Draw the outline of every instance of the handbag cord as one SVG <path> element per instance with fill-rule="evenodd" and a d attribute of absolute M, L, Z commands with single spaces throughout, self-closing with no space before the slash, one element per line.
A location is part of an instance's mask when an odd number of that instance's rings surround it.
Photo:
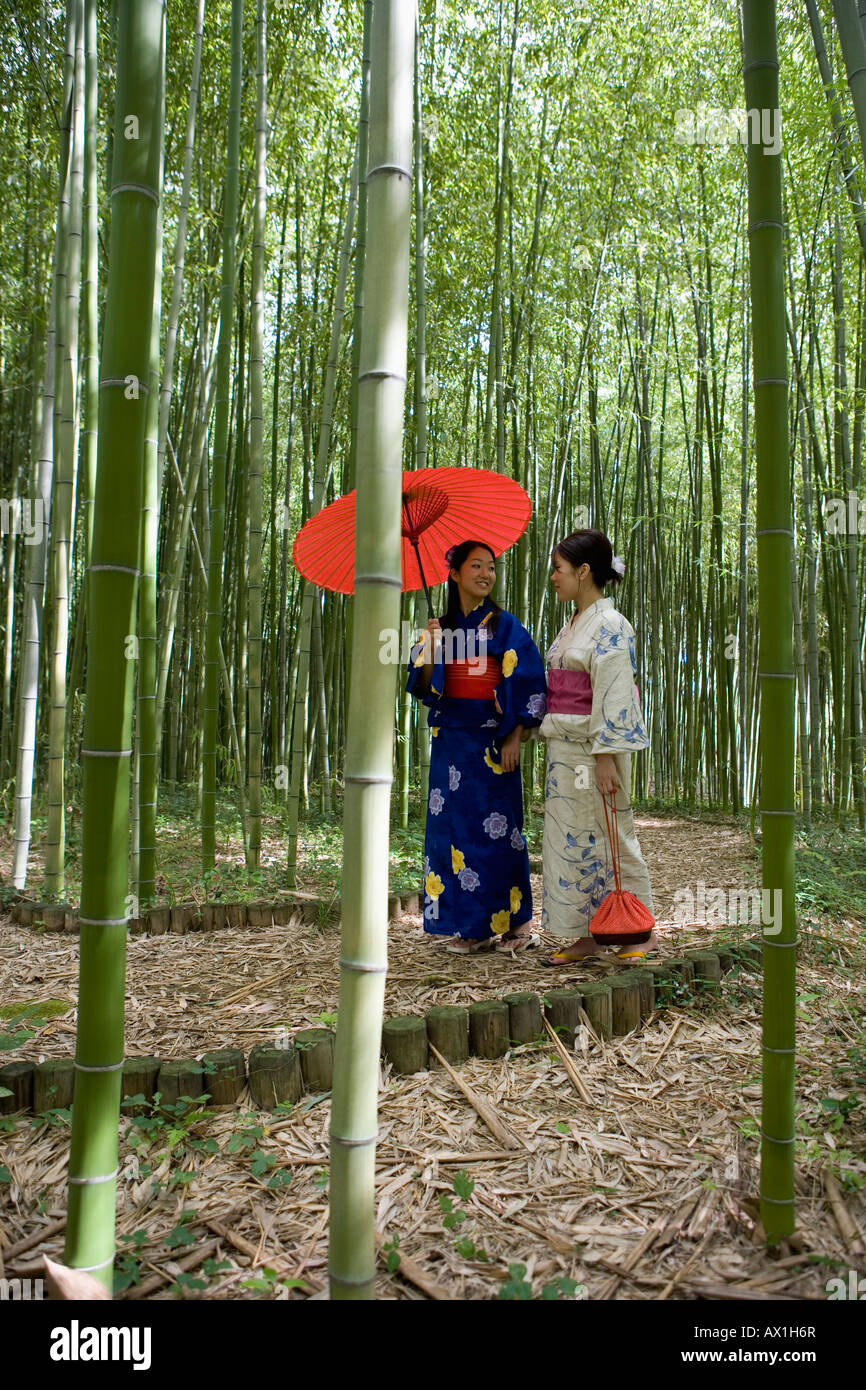
<path fill-rule="evenodd" d="M 615 799 L 616 795 L 615 791 L 609 794 L 611 799 L 611 814 L 609 819 L 607 799 L 607 794 L 603 794 L 603 802 L 605 818 L 612 859 L 616 891 L 621 893 L 620 860 L 620 851 Z"/>

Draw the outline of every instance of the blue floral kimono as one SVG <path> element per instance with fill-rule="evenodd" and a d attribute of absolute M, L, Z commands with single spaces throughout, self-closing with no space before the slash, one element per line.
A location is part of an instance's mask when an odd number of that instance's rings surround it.
<path fill-rule="evenodd" d="M 504 773 L 500 762 L 502 741 L 518 725 L 538 727 L 546 711 L 544 663 L 530 635 L 514 615 L 502 610 L 494 623 L 494 608 L 487 597 L 468 615 L 459 614 L 449 654 L 447 639 L 434 665 L 429 692 L 423 696 L 418 689 L 424 658 L 420 642 L 411 651 L 407 689 L 430 707 L 431 755 L 425 845 L 425 893 L 424 926 L 427 932 L 480 941 L 526 923 L 533 916 L 528 856 L 524 837 L 521 768 Z M 445 697 L 445 662 L 453 653 L 461 656 L 463 643 L 469 660 L 483 651 L 500 662 L 502 674 L 491 699 Z"/>

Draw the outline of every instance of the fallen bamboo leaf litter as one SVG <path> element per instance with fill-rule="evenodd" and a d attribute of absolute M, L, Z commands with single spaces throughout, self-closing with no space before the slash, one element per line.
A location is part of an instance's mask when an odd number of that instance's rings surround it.
<path fill-rule="evenodd" d="M 865 1222 L 861 1192 L 845 1189 L 846 1236 L 839 1230 L 823 1175 L 829 1149 L 799 1163 L 798 1255 L 773 1260 L 754 1239 L 757 1141 L 738 1127 L 757 1129 L 760 1032 L 755 998 L 743 994 L 710 1013 L 665 1012 L 634 1036 L 584 1046 L 570 1056 L 595 1105 L 583 1104 L 550 1041 L 516 1050 L 498 1064 L 472 1059 L 458 1075 L 533 1152 L 492 1145 L 486 1126 L 440 1067 L 401 1078 L 382 1066 L 376 1201 L 390 1188 L 381 1241 L 399 1237 L 401 1254 L 453 1299 L 495 1299 L 509 1262 L 579 1281 L 593 1300 L 617 1274 L 616 1298 L 654 1298 L 674 1281 L 667 1298 L 819 1298 L 836 1267 L 811 1265 L 810 1254 L 847 1268 Z M 143 1161 L 123 1142 L 118 1190 L 118 1254 L 129 1252 L 127 1237 L 143 1231 L 141 1278 L 161 1273 L 151 1298 L 178 1298 L 181 1257 L 164 1243 L 184 1209 L 194 1209 L 196 1233 L 222 1223 L 240 1243 L 219 1235 L 213 1257 L 230 1265 L 202 1291 L 186 1286 L 183 1297 L 325 1297 L 327 1278 L 328 1101 L 281 1118 L 254 1111 L 246 1091 L 235 1109 L 215 1112 L 201 1132 L 217 1141 L 217 1153 L 190 1152 L 180 1164 L 164 1161 L 142 1175 Z M 296 923 L 264 930 L 129 939 L 127 1052 L 184 1057 L 232 1044 L 248 1047 L 275 1030 L 317 1026 L 321 1015 L 336 1011 L 338 931 Z M 0 1245 L 9 1275 L 61 1255 L 68 1128 L 26 1119 L 2 1137 L 14 1183 L 0 1188 Z M 396 1014 L 528 989 L 543 995 L 553 979 L 528 952 L 506 961 L 447 958 L 423 936 L 419 918 L 391 924 L 386 1009 Z M 0 989 L 5 1000 L 53 996 L 77 974 L 77 938 L 43 936 L 0 922 Z M 823 1012 L 801 1021 L 799 1039 L 811 1102 L 829 1093 L 831 1065 L 850 1044 Z M 476 1185 L 463 1228 L 489 1261 L 461 1257 L 437 1207 L 464 1162 Z M 292 1179 L 271 1190 L 243 1152 L 227 1153 L 231 1138 L 256 1123 L 268 1130 L 259 1144 Z M 67 1056 L 73 1010 L 38 1033 L 31 1046 L 4 1055 Z M 810 954 L 807 941 L 799 966 L 804 991 L 841 989 L 840 967 Z M 712 945 L 712 930 L 663 928 L 663 955 Z M 247 1289 L 256 1256 L 280 1277 L 304 1279 L 306 1288 Z M 378 1296 L 400 1299 L 428 1298 L 418 1285 L 380 1268 Z M 697 827 L 698 849 L 687 851 L 699 874 L 700 843 L 715 880 L 718 830 Z M 675 821 L 671 872 L 694 828 Z M 663 1233 L 640 1254 L 640 1242 L 660 1219 Z M 652 831 L 641 832 L 654 876 Z M 600 973 L 565 971 L 566 985 Z M 692 1262 L 699 1248 L 708 1273 L 699 1278 Z M 190 1182 L 171 1185 L 177 1167 L 191 1174 Z M 862 1171 L 862 1144 L 852 1157 L 853 1172 Z M 671 840 L 669 821 L 656 843 Z M 844 975 L 853 974 L 848 947 Z"/>

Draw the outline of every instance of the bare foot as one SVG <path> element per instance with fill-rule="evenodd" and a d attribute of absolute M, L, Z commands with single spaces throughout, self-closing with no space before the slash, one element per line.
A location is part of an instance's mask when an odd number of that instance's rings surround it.
<path fill-rule="evenodd" d="M 638 958 L 658 949 L 658 935 L 654 929 L 646 942 L 636 943 L 634 945 L 622 944 L 618 948 L 614 948 L 617 955 L 621 958 L 628 955 Z"/>
<path fill-rule="evenodd" d="M 548 964 L 559 965 L 577 961 L 601 954 L 600 948 L 592 937 L 583 937 L 571 945 L 559 949 L 553 956 L 548 958 Z"/>

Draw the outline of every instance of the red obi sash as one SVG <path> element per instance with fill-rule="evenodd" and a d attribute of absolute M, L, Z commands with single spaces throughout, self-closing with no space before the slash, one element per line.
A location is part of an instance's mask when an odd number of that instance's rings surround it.
<path fill-rule="evenodd" d="M 445 688 L 444 693 L 447 698 L 484 700 L 492 700 L 496 689 L 501 680 L 501 666 L 497 659 L 488 655 L 484 661 L 464 661 L 457 660 L 445 663 Z"/>
<path fill-rule="evenodd" d="M 550 668 L 547 673 L 547 713 L 555 714 L 586 715 L 592 713 L 592 688 L 589 674 L 583 671 L 555 668 Z"/>

